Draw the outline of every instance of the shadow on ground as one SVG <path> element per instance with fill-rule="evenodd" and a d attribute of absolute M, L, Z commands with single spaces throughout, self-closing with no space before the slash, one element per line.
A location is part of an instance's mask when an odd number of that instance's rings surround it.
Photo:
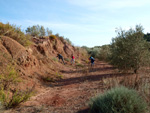
<path fill-rule="evenodd" d="M 78 113 L 89 113 L 89 108 L 84 108 L 86 109 L 83 109 L 77 112 Z"/>
<path fill-rule="evenodd" d="M 78 69 L 74 71 L 70 70 L 72 71 L 66 71 L 62 70 L 59 72 L 70 74 L 77 73 L 81 73 L 85 71 L 85 70 L 89 70 L 89 72 L 93 72 L 102 71 L 114 70 L 116 68 L 112 67 L 106 67 L 102 68 L 94 68 L 88 69 L 84 68 L 79 70 Z"/>
<path fill-rule="evenodd" d="M 114 74 L 115 73 L 111 74 L 103 74 L 91 75 L 85 76 L 87 75 L 84 76 L 71 78 L 59 80 L 60 81 L 56 81 L 56 85 L 55 83 L 52 87 L 58 86 L 62 86 L 74 84 L 79 84 L 85 81 L 99 81 L 103 79 L 104 78 L 109 78 L 121 76 L 128 76 L 132 75 L 132 73 L 128 74 L 130 73 L 120 73 L 116 74 L 118 73 Z"/>

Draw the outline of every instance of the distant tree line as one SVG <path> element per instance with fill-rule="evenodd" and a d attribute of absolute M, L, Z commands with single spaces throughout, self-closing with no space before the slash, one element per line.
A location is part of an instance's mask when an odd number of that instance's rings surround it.
<path fill-rule="evenodd" d="M 56 38 L 60 39 L 63 43 L 67 43 L 71 45 L 73 45 L 73 44 L 70 40 L 69 38 L 64 38 L 64 36 L 59 36 L 59 34 L 58 33 L 54 35 L 52 32 L 53 31 L 48 28 L 44 28 L 44 26 L 40 25 L 42 26 L 38 25 L 34 25 L 30 27 L 31 26 L 27 27 L 26 31 L 25 29 L 25 33 L 20 29 L 22 28 L 15 26 L 17 25 L 8 24 L 10 23 L 4 24 L 0 22 L 0 36 L 7 36 L 14 39 L 15 40 L 20 43 L 20 44 L 24 46 L 28 46 L 32 44 L 31 37 L 32 36 L 33 36 L 37 38 L 43 37 L 44 38 L 56 39 Z"/>
<path fill-rule="evenodd" d="M 46 28 L 45 30 L 44 26 L 36 25 L 31 26 L 33 27 L 29 27 L 26 29 L 26 33 L 31 35 L 34 36 L 42 37 L 43 36 L 48 36 L 52 35 L 52 30 L 49 30 L 49 28 Z"/>
<path fill-rule="evenodd" d="M 94 57 L 99 59 L 100 60 L 104 60 L 111 63 L 113 65 L 119 69 L 124 71 L 133 70 L 135 74 L 136 72 L 137 74 L 138 69 L 143 66 L 149 66 L 150 64 L 150 44 L 148 43 L 150 40 L 150 35 L 149 33 L 145 34 L 143 32 L 143 27 L 140 25 L 136 25 L 135 29 L 131 28 L 130 29 L 126 31 L 121 29 L 119 29 L 116 31 L 117 35 L 116 37 L 112 39 L 112 43 L 108 45 L 98 46 L 91 48 L 84 46 L 82 48 L 86 49 L 89 54 Z"/>
<path fill-rule="evenodd" d="M 70 45 L 74 45 L 73 44 L 70 40 L 69 38 L 64 38 L 64 36 L 59 36 L 59 35 L 57 32 L 54 36 L 52 33 L 52 32 L 53 31 L 48 28 L 45 29 L 44 26 L 36 25 L 31 26 L 33 27 L 27 27 L 26 32 L 28 34 L 32 36 L 36 36 L 37 38 L 40 37 L 48 36 L 49 38 L 53 40 L 54 39 L 59 38 L 64 44 L 66 42 L 70 44 Z"/>

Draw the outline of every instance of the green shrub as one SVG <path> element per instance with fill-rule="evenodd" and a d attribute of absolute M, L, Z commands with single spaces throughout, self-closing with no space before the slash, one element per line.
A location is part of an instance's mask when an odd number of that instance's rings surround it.
<path fill-rule="evenodd" d="M 76 63 L 76 67 L 80 67 L 83 68 L 85 66 L 83 65 L 84 64 Z"/>
<path fill-rule="evenodd" d="M 90 105 L 90 113 L 145 113 L 147 108 L 147 104 L 145 102 L 138 94 L 135 90 L 130 90 L 124 87 L 117 87 L 119 88 L 115 88 L 108 91 L 102 95 L 100 95 L 92 99 Z"/>
<path fill-rule="evenodd" d="M 46 82 L 54 82 L 58 80 L 63 78 L 63 76 L 60 72 L 56 72 L 52 74 L 49 75 L 51 76 L 48 76 L 42 77 L 43 81 Z"/>
<path fill-rule="evenodd" d="M 51 35 L 49 36 L 50 40 L 56 40 L 57 37 L 55 35 Z"/>
<path fill-rule="evenodd" d="M 59 60 L 55 57 L 53 57 L 52 60 L 57 62 Z"/>
<path fill-rule="evenodd" d="M 75 63 L 80 63 L 80 61 L 79 60 L 75 60 Z"/>
<path fill-rule="evenodd" d="M 89 64 L 91 62 L 89 60 L 85 60 L 85 63 Z"/>
<path fill-rule="evenodd" d="M 52 77 L 46 76 L 48 77 L 43 77 L 43 81 L 48 82 L 54 82 L 55 81 L 54 77 Z"/>
<path fill-rule="evenodd" d="M 58 79 L 62 79 L 63 77 L 63 75 L 61 73 L 57 72 L 56 72 L 56 76 Z"/>
<path fill-rule="evenodd" d="M 17 83 L 21 81 L 17 72 L 12 64 L 11 64 L 6 68 L 6 72 L 4 72 L 4 73 L 0 75 L 0 104 L 4 106 L 2 107 L 8 108 L 6 109 L 10 108 L 15 107 L 20 104 L 20 103 L 25 101 L 30 98 L 33 92 L 32 89 L 30 90 L 23 91 L 19 90 L 14 87 Z"/>
<path fill-rule="evenodd" d="M 131 70 L 134 71 L 135 74 L 139 68 L 143 66 L 150 65 L 148 64 L 150 60 L 149 57 L 150 54 L 148 44 L 144 39 L 143 36 L 143 30 L 142 26 L 136 26 L 135 31 L 134 29 L 130 29 L 127 31 L 122 30 L 118 31 L 118 36 L 112 40 L 111 49 L 110 48 L 111 54 L 111 64 L 115 66 L 119 69 L 125 71 Z"/>
<path fill-rule="evenodd" d="M 65 61 L 69 62 L 70 61 L 69 58 L 64 58 Z"/>
<path fill-rule="evenodd" d="M 19 91 L 15 90 L 12 94 L 8 91 L 4 91 L 2 88 L 0 91 L 0 101 L 1 103 L 6 109 L 18 106 L 21 102 L 25 102 L 26 101 L 32 96 L 33 92 L 32 90 L 23 91 Z"/>
<path fill-rule="evenodd" d="M 2 89 L 3 87 L 5 91 L 6 90 L 9 89 L 10 85 L 15 84 L 19 82 L 20 82 L 19 76 L 15 69 L 12 65 L 8 65 L 6 70 L 8 71 L 4 73 L 6 74 L 1 74 L 0 77 L 0 86 Z"/>
<path fill-rule="evenodd" d="M 5 36 L 7 36 L 15 40 L 21 44 L 21 45 L 25 46 L 29 46 L 31 44 L 30 37 L 29 35 L 25 35 L 21 30 L 20 28 L 15 26 L 16 25 L 11 25 L 8 23 L 6 24 L 0 23 L 0 35 Z"/>

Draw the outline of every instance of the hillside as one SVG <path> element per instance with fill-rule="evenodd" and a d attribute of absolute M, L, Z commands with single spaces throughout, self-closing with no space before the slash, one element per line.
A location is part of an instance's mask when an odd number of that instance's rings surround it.
<path fill-rule="evenodd" d="M 86 52 L 84 56 L 84 54 L 80 52 L 80 48 L 76 48 L 66 42 L 62 42 L 60 39 L 52 40 L 44 38 L 33 38 L 32 41 L 32 45 L 26 48 L 20 44 L 16 41 L 9 37 L 3 36 L 1 36 L 0 39 L 1 39 L 0 44 L 0 52 L 1 50 L 0 58 L 1 60 L 0 65 L 1 63 L 0 71 L 1 73 L 5 73 L 2 71 L 6 70 L 7 65 L 8 65 L 13 62 L 17 71 L 23 80 L 25 82 L 21 83 L 20 83 L 19 87 L 24 88 L 30 87 L 30 88 L 35 85 L 36 87 L 37 88 L 41 86 L 43 81 L 44 76 L 45 77 L 49 77 L 53 79 L 58 79 L 57 72 L 61 74 L 60 69 L 62 69 L 72 64 L 70 62 L 72 53 L 75 57 L 77 62 L 82 62 L 83 59 L 86 59 Z M 65 60 L 66 64 L 67 65 L 63 65 L 61 61 L 59 62 L 57 57 L 56 57 L 58 53 L 62 54 Z"/>

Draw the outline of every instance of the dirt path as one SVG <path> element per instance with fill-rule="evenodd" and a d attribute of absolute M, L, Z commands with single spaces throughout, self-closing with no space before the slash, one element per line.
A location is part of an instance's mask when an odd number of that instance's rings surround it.
<path fill-rule="evenodd" d="M 50 84 L 49 87 L 46 88 L 45 91 L 31 98 L 31 100 L 25 103 L 24 102 L 24 107 L 19 108 L 18 107 L 17 112 L 22 113 L 87 113 L 88 111 L 88 106 L 90 98 L 91 98 L 100 93 L 104 93 L 103 92 L 105 89 L 105 87 L 102 82 L 102 78 L 105 77 L 110 77 L 114 75 L 114 68 L 111 66 L 103 62 L 100 62 L 100 61 L 96 63 L 93 69 L 86 67 L 78 69 L 68 68 L 62 69 L 62 74 L 63 72 L 64 77 L 63 79 L 53 84 Z"/>

